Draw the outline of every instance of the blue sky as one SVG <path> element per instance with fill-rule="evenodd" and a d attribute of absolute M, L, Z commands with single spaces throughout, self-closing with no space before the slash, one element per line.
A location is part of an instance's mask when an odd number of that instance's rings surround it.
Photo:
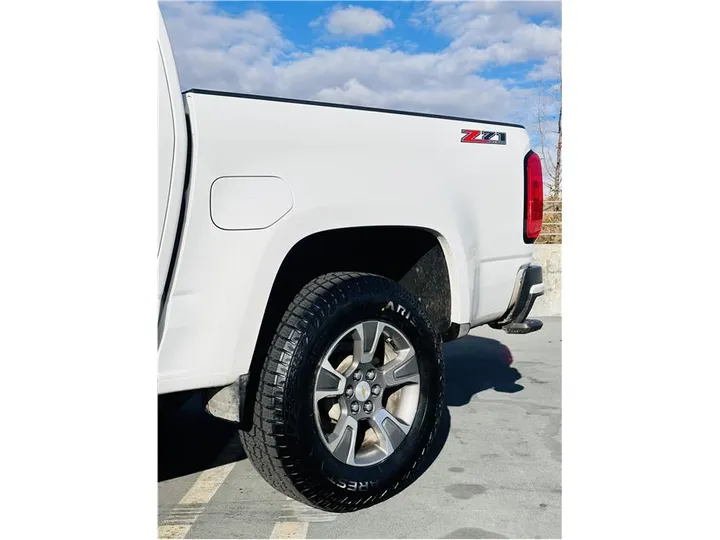
<path fill-rule="evenodd" d="M 532 131 L 541 116 L 541 123 L 550 132 L 559 102 L 561 11 L 559 2 L 474 1 L 461 2 L 232 2 L 160 3 L 173 48 L 183 89 L 195 87 L 465 116 L 522 123 Z"/>

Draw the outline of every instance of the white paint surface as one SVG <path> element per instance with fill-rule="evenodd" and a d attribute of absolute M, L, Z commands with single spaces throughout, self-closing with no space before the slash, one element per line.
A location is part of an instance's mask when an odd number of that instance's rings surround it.
<path fill-rule="evenodd" d="M 445 253 L 451 285 L 451 321 L 474 326 L 502 315 L 508 305 L 518 268 L 531 260 L 532 246 L 523 243 L 523 158 L 531 148 L 525 129 L 479 122 L 431 118 L 190 92 L 184 95 L 192 134 L 192 163 L 182 241 L 167 305 L 159 351 L 159 393 L 226 385 L 247 372 L 269 294 L 283 258 L 297 242 L 314 233 L 339 228 L 385 225 L 423 228 L 435 234 Z M 210 217 L 212 183 L 222 177 L 277 177 L 288 186 L 294 206 L 280 217 L 289 200 L 283 188 L 234 182 L 227 200 L 213 202 L 221 221 L 241 230 L 220 230 Z M 506 132 L 507 145 L 460 144 L 463 129 Z M 174 176 L 170 192 L 181 183 Z"/>
<path fill-rule="evenodd" d="M 219 228 L 226 230 L 241 230 L 264 229 L 275 223 L 293 208 L 293 199 L 291 191 L 287 183 L 281 178 L 273 176 L 266 176 L 256 177 L 246 176 L 244 177 L 224 177 L 216 179 L 211 186 L 211 215 L 213 223 Z"/>
<path fill-rule="evenodd" d="M 159 310 L 161 296 L 168 276 L 178 224 L 184 186 L 188 145 L 184 106 L 172 50 L 162 17 L 160 17 L 158 44 L 158 105 L 159 109 L 158 124 L 159 150 L 158 191 L 158 300 L 157 305 Z"/>

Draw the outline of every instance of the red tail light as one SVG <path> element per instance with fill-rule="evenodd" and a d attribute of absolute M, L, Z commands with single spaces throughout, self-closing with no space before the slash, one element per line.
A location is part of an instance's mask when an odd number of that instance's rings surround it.
<path fill-rule="evenodd" d="M 525 243 L 533 243 L 539 236 L 541 231 L 543 215 L 543 187 L 542 166 L 539 156 L 535 153 L 531 151 L 525 156 L 525 185 L 524 190 L 525 194 L 524 209 L 524 239 Z"/>

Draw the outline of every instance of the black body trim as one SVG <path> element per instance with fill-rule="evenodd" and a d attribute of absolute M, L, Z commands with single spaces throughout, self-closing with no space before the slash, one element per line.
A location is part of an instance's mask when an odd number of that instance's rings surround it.
<path fill-rule="evenodd" d="M 451 323 L 450 327 L 444 332 L 440 336 L 443 343 L 447 343 L 456 340 L 460 338 L 461 330 L 461 325 L 457 323 Z"/>
<path fill-rule="evenodd" d="M 166 311 L 168 298 L 171 285 L 174 279 L 181 242 L 184 231 L 185 217 L 187 209 L 192 163 L 192 132 L 188 115 L 186 113 L 187 146 L 186 165 L 182 199 L 174 243 L 168 271 L 162 295 L 160 313 L 158 321 L 158 347 L 159 347 L 164 328 Z"/>
<path fill-rule="evenodd" d="M 542 272 L 542 267 L 538 265 L 528 264 L 520 268 L 511 300 L 506 312 L 500 320 L 489 324 L 492 328 L 504 330 L 509 333 L 529 333 L 542 328 L 542 322 L 527 318 L 537 297 L 544 293 L 531 294 L 530 290 L 534 285 L 543 283 Z"/>
<path fill-rule="evenodd" d="M 524 125 L 468 118 L 398 110 L 377 108 L 362 106 L 304 100 L 287 98 L 238 93 L 200 89 L 193 88 L 185 91 L 183 95 L 190 93 L 231 97 L 268 101 L 280 102 L 336 108 L 373 112 L 396 114 L 410 116 L 478 123 L 516 128 L 525 129 Z"/>

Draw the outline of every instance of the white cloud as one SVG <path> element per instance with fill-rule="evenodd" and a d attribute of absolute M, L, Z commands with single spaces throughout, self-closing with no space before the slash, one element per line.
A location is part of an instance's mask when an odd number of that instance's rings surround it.
<path fill-rule="evenodd" d="M 541 64 L 530 71 L 527 76 L 527 80 L 532 81 L 546 81 L 551 82 L 559 80 L 561 75 L 561 62 L 559 54 L 548 58 Z"/>
<path fill-rule="evenodd" d="M 487 55 L 487 60 L 501 65 L 541 59 L 560 53 L 560 28 L 552 24 L 537 24 L 526 19 L 527 13 L 522 7 L 536 14 L 548 13 L 548 22 L 552 23 L 555 19 L 555 9 L 560 6 L 560 2 L 512 2 L 508 1 L 492 2 L 442 2 L 431 3 L 418 12 L 417 17 L 434 27 L 437 32 L 452 39 L 450 49 L 476 48 L 484 50 Z"/>
<path fill-rule="evenodd" d="M 392 21 L 373 9 L 354 6 L 350 6 L 345 8 L 337 8 L 332 10 L 325 20 L 325 27 L 328 32 L 334 36 L 355 37 L 367 35 L 377 35 L 387 29 L 393 28 L 394 25 Z"/>
<path fill-rule="evenodd" d="M 333 50 L 319 50 L 304 59 L 278 68 L 276 90 L 285 95 L 292 94 L 319 100 L 467 116 L 506 118 L 518 111 L 527 91 L 506 89 L 499 81 L 488 80 L 473 74 L 465 61 L 456 54 L 412 54 L 384 49 L 370 51 L 351 47 L 345 47 Z"/>
<path fill-rule="evenodd" d="M 534 112 L 534 89 L 508 87 L 501 81 L 482 77 L 478 71 L 489 62 L 502 63 L 524 62 L 530 50 L 539 57 L 542 51 L 555 50 L 552 40 L 514 15 L 505 13 L 498 26 L 484 26 L 495 33 L 497 41 L 483 40 L 468 30 L 485 25 L 482 12 L 475 11 L 471 14 L 477 21 L 464 29 L 455 16 L 469 17 L 462 5 L 435 21 L 440 31 L 453 33 L 453 45 L 444 50 L 432 53 L 421 53 L 383 48 L 370 50 L 358 47 L 318 48 L 309 52 L 299 50 L 285 39 L 277 26 L 267 14 L 255 11 L 231 16 L 218 11 L 209 3 L 193 4 L 163 3 L 163 11 L 174 50 L 183 88 L 195 87 L 401 109 L 516 122 L 531 126 Z"/>
<path fill-rule="evenodd" d="M 173 30 L 173 45 L 178 44 L 182 49 L 217 47 L 226 47 L 241 43 L 245 45 L 249 44 L 259 49 L 280 49 L 288 45 L 275 23 L 264 13 L 256 11 L 247 11 L 242 16 L 234 17 L 222 12 L 214 12 L 209 2 L 188 3 L 182 2 L 163 2 L 161 6 L 165 21 Z"/>
<path fill-rule="evenodd" d="M 213 6 L 208 2 L 191 3 L 177 2 L 162 2 L 161 7 L 168 31 L 183 89 L 195 87 L 251 92 L 267 83 L 268 78 L 272 77 L 273 64 L 293 47 L 282 35 L 281 31 L 267 14 L 256 11 L 248 11 L 239 16 L 233 16 L 213 10 Z"/>

